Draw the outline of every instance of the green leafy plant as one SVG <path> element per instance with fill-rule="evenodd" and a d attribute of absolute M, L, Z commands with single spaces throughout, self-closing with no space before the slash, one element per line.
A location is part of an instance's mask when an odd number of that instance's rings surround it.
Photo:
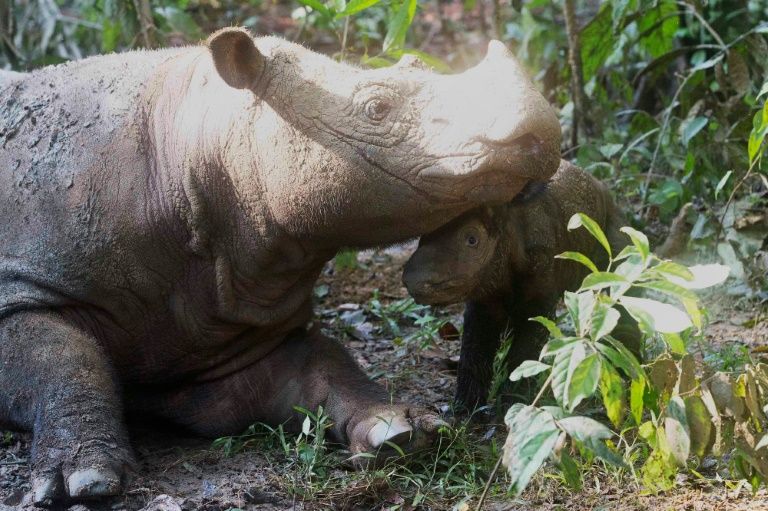
<path fill-rule="evenodd" d="M 510 474 L 512 491 L 519 495 L 548 457 L 554 460 L 569 485 L 580 486 L 580 475 L 571 453 L 578 452 L 634 472 L 629 435 L 648 452 L 639 472 L 645 487 L 654 490 L 670 488 L 676 472 L 693 458 L 734 451 L 734 468 L 755 487 L 768 479 L 765 451 L 768 439 L 758 437 L 766 428 L 768 408 L 759 408 L 768 396 L 768 365 L 747 365 L 746 372 L 733 381 L 723 372 L 699 379 L 692 355 L 687 354 L 687 339 L 701 331 L 704 317 L 694 290 L 718 284 L 726 279 L 729 270 L 719 265 L 688 267 L 658 258 L 651 251 L 645 234 L 628 227 L 621 228 L 632 243 L 618 254 L 613 254 L 604 233 L 592 219 L 579 213 L 570 219 L 568 229 L 585 228 L 604 247 L 609 257 L 608 269 L 601 271 L 583 253 L 569 252 L 557 256 L 583 264 L 590 270 L 578 291 L 565 293 L 567 332 L 546 317 L 531 318 L 547 328 L 551 335 L 538 360 L 524 362 L 509 377 L 514 381 L 544 373 L 548 375 L 532 405 L 514 404 L 504 418 L 509 430 L 502 459 Z M 645 367 L 626 346 L 612 336 L 621 316 L 620 307 L 627 311 L 641 328 L 645 343 L 660 342 L 665 346 L 664 353 Z M 621 431 L 620 435 L 595 418 L 578 413 L 581 404 L 596 398 L 601 400 L 608 423 Z M 653 298 L 630 296 L 632 290 L 668 297 L 677 302 L 676 306 Z M 731 419 L 736 439 L 731 443 L 722 428 Z M 546 394 L 554 398 L 554 405 L 540 406 L 540 401 Z"/>

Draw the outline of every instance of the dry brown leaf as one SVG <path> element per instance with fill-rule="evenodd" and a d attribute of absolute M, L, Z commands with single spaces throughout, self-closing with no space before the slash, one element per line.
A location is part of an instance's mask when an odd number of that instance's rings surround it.
<path fill-rule="evenodd" d="M 679 375 L 675 390 L 675 393 L 684 396 L 688 395 L 698 387 L 698 383 L 696 379 L 696 369 L 694 357 L 687 353 L 678 363 L 678 367 Z"/>
<path fill-rule="evenodd" d="M 690 432 L 690 453 L 700 458 L 704 456 L 711 444 L 712 431 L 714 426 L 713 421 L 701 397 L 693 395 L 684 398 L 687 422 Z"/>
<path fill-rule="evenodd" d="M 652 385 L 658 390 L 660 395 L 671 395 L 674 388 L 678 380 L 678 369 L 676 364 L 670 357 L 660 357 L 651 363 L 649 367 L 648 374 L 649 379 Z"/>
<path fill-rule="evenodd" d="M 716 404 L 707 384 L 702 381 L 701 388 L 701 400 L 709 414 L 713 429 L 710 435 L 709 441 L 706 447 L 705 451 L 710 452 L 718 457 L 725 452 L 724 440 L 722 434 L 722 420 Z"/>
<path fill-rule="evenodd" d="M 732 379 L 728 374 L 721 372 L 716 372 L 710 380 L 709 384 L 709 388 L 717 408 L 721 415 L 734 418 L 738 421 L 743 419 L 745 411 L 745 405 L 743 399 L 737 396 L 735 390 L 735 384 Z"/>
<path fill-rule="evenodd" d="M 741 97 L 749 91 L 751 84 L 747 65 L 742 56 L 736 50 L 730 50 L 727 55 L 728 75 L 728 79 L 731 86 Z"/>

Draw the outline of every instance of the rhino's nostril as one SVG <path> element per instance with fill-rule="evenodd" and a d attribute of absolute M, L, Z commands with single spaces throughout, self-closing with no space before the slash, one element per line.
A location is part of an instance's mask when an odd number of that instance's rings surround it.
<path fill-rule="evenodd" d="M 510 144 L 518 147 L 525 152 L 535 152 L 540 150 L 542 146 L 542 142 L 540 138 L 532 134 L 527 134 L 516 138 L 511 141 Z"/>
<path fill-rule="evenodd" d="M 538 136 L 528 133 L 523 135 L 512 138 L 508 138 L 503 140 L 495 140 L 483 137 L 481 141 L 488 146 L 496 150 L 513 149 L 517 152 L 530 153 L 534 153 L 540 151 L 543 145 L 543 141 Z"/>

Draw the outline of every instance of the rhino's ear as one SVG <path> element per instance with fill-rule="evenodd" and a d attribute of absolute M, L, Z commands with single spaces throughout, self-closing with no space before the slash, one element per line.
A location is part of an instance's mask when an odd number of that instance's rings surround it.
<path fill-rule="evenodd" d="M 254 88 L 262 74 L 265 63 L 265 58 L 256 47 L 253 38 L 246 29 L 230 27 L 222 29 L 216 32 L 209 37 L 206 43 L 211 53 L 213 61 L 217 71 L 227 84 L 238 89 Z"/>

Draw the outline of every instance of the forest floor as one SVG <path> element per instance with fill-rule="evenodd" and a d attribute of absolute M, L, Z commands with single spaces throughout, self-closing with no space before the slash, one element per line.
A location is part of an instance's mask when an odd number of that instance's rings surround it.
<path fill-rule="evenodd" d="M 134 418 L 130 433 L 138 460 L 124 495 L 106 502 L 73 504 L 72 511 L 97 510 L 281 510 L 347 509 L 352 510 L 473 510 L 505 436 L 504 426 L 493 421 L 461 422 L 442 437 L 437 449 L 421 455 L 406 466 L 392 466 L 362 474 L 345 468 L 343 451 L 258 426 L 245 437 L 217 441 L 185 436 L 177 431 L 159 430 Z M 358 255 L 355 269 L 338 269 L 330 262 L 316 289 L 316 313 L 328 326 L 328 332 L 340 338 L 366 372 L 398 398 L 443 412 L 448 409 L 456 382 L 455 363 L 460 343 L 451 325 L 461 328 L 461 307 L 434 310 L 421 308 L 410 303 L 400 281 L 402 265 L 413 249 L 413 245 Z M 507 484 L 503 473 L 492 487 L 486 510 L 527 510 L 531 509 L 684 510 L 768 509 L 768 495 L 764 489 L 753 497 L 749 489 L 716 476 L 723 471 L 706 464 L 698 469 L 703 477 L 679 476 L 676 490 L 657 495 L 645 493 L 631 474 L 604 471 L 597 467 L 587 470 L 582 491 L 572 493 L 554 474 L 538 474 L 522 498 L 516 499 L 506 493 Z M 710 307 L 714 319 L 703 353 L 723 366 L 735 364 L 749 352 L 767 344 L 768 321 L 754 321 L 756 314 L 765 319 L 766 313 L 745 307 L 725 307 L 719 298 Z M 29 508 L 29 434 L 0 432 L 0 510 Z"/>

